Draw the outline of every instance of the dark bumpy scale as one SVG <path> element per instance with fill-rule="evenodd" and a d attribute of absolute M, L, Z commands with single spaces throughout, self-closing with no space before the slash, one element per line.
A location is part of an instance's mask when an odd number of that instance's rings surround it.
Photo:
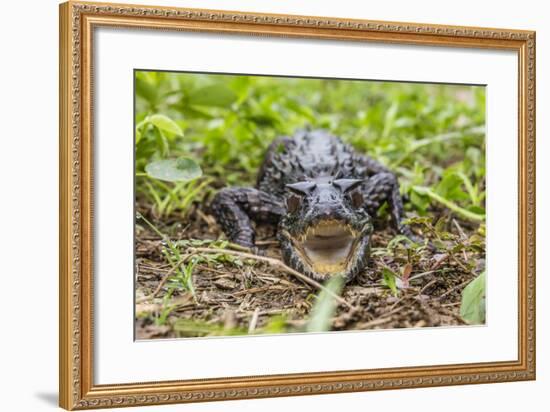
<path fill-rule="evenodd" d="M 294 136 L 276 138 L 270 146 L 259 173 L 256 188 L 226 188 L 218 192 L 212 203 L 212 210 L 218 222 L 230 240 L 255 250 L 253 222 L 264 222 L 278 225 L 277 234 L 286 263 L 297 270 L 318 280 L 323 280 L 338 273 L 349 280 L 365 267 L 368 258 L 370 239 L 373 229 L 371 218 L 385 202 L 389 203 L 393 226 L 399 232 L 414 240 L 420 241 L 403 222 L 404 214 L 398 183 L 394 174 L 378 162 L 354 151 L 352 147 L 323 130 L 310 131 L 299 131 Z"/>

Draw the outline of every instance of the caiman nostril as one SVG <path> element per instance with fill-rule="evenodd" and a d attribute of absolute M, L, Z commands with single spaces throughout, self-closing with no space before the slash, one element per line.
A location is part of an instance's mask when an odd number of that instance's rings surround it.
<path fill-rule="evenodd" d="M 324 210 L 322 210 L 319 214 L 319 218 L 324 219 L 328 219 L 332 217 L 332 211 L 328 209 Z"/>

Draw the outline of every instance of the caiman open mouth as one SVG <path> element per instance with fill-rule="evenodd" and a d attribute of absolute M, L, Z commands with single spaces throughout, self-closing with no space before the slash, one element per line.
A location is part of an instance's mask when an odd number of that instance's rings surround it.
<path fill-rule="evenodd" d="M 357 245 L 358 234 L 349 225 L 344 222 L 336 220 L 323 220 L 308 228 L 303 235 L 292 239 L 297 250 L 301 256 L 303 261 L 309 265 L 313 271 L 319 274 L 327 275 L 340 273 L 345 271 L 349 263 Z"/>

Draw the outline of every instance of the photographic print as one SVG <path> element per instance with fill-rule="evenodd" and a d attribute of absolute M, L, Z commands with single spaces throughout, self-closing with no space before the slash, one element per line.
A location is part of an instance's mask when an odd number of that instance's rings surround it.
<path fill-rule="evenodd" d="M 135 339 L 151 339 L 276 334 L 471 325 L 485 324 L 485 86 L 358 80 L 135 70 Z"/>

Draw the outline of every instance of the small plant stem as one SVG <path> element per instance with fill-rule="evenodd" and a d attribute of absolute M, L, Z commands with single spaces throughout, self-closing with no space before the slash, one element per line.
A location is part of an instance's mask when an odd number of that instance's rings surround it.
<path fill-rule="evenodd" d="M 165 273 L 158 285 L 152 294 L 149 295 L 136 300 L 136 303 L 142 303 L 152 299 L 156 297 L 156 296 L 160 291 L 168 279 L 175 271 L 177 267 L 178 266 L 174 266 L 166 273 Z"/>
<path fill-rule="evenodd" d="M 424 291 L 428 289 L 431 286 L 439 280 L 438 278 L 434 278 L 425 285 L 422 288 L 418 293 L 418 295 L 422 295 Z"/>
<path fill-rule="evenodd" d="M 452 219 L 453 224 L 454 224 L 458 231 L 460 235 L 463 240 L 467 240 L 468 238 L 464 231 L 460 225 L 456 220 L 457 219 Z"/>
<path fill-rule="evenodd" d="M 472 273 L 471 269 L 468 269 L 463 263 L 458 260 L 454 254 L 455 253 L 449 253 L 449 255 L 455 262 L 461 268 L 466 272 L 468 273 Z"/>
<path fill-rule="evenodd" d="M 251 320 L 249 324 L 248 332 L 249 334 L 253 333 L 256 328 L 257 323 L 259 316 L 259 308 L 256 308 L 254 312 L 253 313 Z"/>
<path fill-rule="evenodd" d="M 476 189 L 475 189 L 470 180 L 463 172 L 457 172 L 456 174 L 462 181 L 470 197 L 472 204 L 478 206 L 479 203 Z"/>
<path fill-rule="evenodd" d="M 434 143 L 444 142 L 449 140 L 458 139 L 463 137 L 467 134 L 473 134 L 477 135 L 485 133 L 485 126 L 475 126 L 468 129 L 457 131 L 452 131 L 447 133 L 434 136 L 418 140 L 416 140 L 402 156 L 396 161 L 391 165 L 391 168 L 395 168 L 399 165 L 405 160 L 414 152 L 420 148 Z"/>
<path fill-rule="evenodd" d="M 486 219 L 483 215 L 474 213 L 460 207 L 454 203 L 448 200 L 436 193 L 428 187 L 420 186 L 413 186 L 413 190 L 418 193 L 422 195 L 426 195 L 438 202 L 442 204 L 451 210 L 465 218 L 470 220 L 482 222 Z"/>
<path fill-rule="evenodd" d="M 350 309 L 354 309 L 355 308 L 342 298 L 321 284 L 310 278 L 291 268 L 278 259 L 255 255 L 250 253 L 224 249 L 195 247 L 197 248 L 189 248 L 190 252 L 225 254 L 236 256 L 247 259 L 250 259 L 266 263 L 272 266 L 280 269 L 319 289 L 324 291 L 331 296 L 337 301 Z"/>
<path fill-rule="evenodd" d="M 165 241 L 169 241 L 168 237 L 165 235 L 154 225 L 140 213 L 138 211 L 137 216 L 138 218 L 143 220 L 161 239 Z"/>
<path fill-rule="evenodd" d="M 180 265 L 186 261 L 192 255 L 188 254 L 182 257 L 176 264 L 172 266 L 172 268 L 165 273 L 153 293 L 149 295 L 136 300 L 136 303 L 142 303 L 146 301 L 150 300 L 156 297 L 156 296 L 160 291 L 171 275 L 173 275 Z"/>
<path fill-rule="evenodd" d="M 464 281 L 459 284 L 448 290 L 437 298 L 437 299 L 441 300 L 443 298 L 447 296 L 458 289 L 465 286 L 472 281 L 469 279 L 465 281 Z"/>
<path fill-rule="evenodd" d="M 233 249 L 237 251 L 245 252 L 245 253 L 249 251 L 250 249 L 248 248 L 235 243 L 229 242 L 228 241 L 227 246 L 228 248 Z"/>
<path fill-rule="evenodd" d="M 438 272 L 438 270 L 428 270 L 430 271 L 423 272 L 415 275 L 409 278 L 409 281 L 415 280 L 424 276 Z"/>

